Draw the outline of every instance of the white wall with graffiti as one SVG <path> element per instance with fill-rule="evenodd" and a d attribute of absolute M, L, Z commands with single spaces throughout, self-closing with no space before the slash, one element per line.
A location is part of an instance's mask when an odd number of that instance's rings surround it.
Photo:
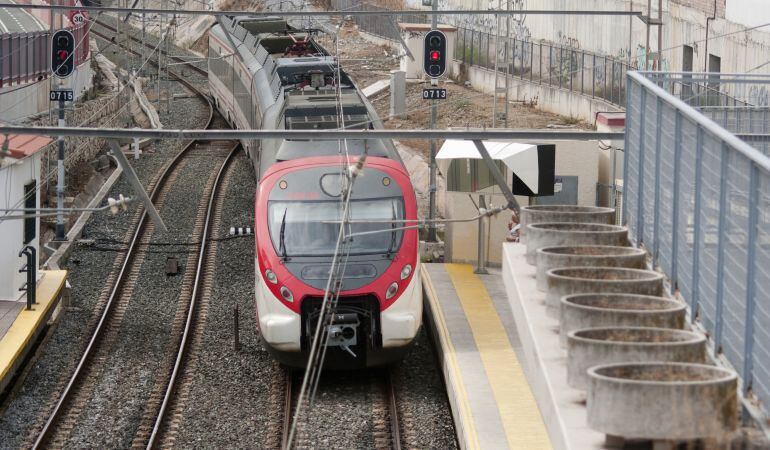
<path fill-rule="evenodd" d="M 692 50 L 692 64 L 694 72 L 708 69 L 709 54 L 719 59 L 720 72 L 745 72 L 754 69 L 754 73 L 770 73 L 770 65 L 755 68 L 768 60 L 770 53 L 770 27 L 743 32 L 744 28 L 770 22 L 770 0 L 726 0 L 726 8 L 719 8 L 716 19 L 708 21 L 708 37 L 706 32 L 708 19 L 714 12 L 709 8 L 697 8 L 683 5 L 687 0 L 664 0 L 663 5 L 663 49 L 661 57 L 653 55 L 649 68 L 674 71 L 682 70 L 686 58 L 684 44 Z M 641 68 L 645 67 L 646 27 L 638 18 L 606 16 L 552 16 L 523 14 L 512 19 L 510 34 L 518 39 L 545 41 L 619 58 Z M 439 0 L 440 9 L 504 9 L 509 1 L 511 9 L 595 10 L 633 10 L 646 12 L 647 0 Z M 497 21 L 491 14 L 472 17 L 445 17 L 443 22 L 490 31 L 497 28 L 505 35 L 505 19 Z M 651 28 L 650 45 L 653 52 L 658 49 L 656 27 Z M 407 0 L 409 6 L 420 7 L 420 0 Z M 657 16 L 657 1 L 653 1 L 653 17 Z"/>

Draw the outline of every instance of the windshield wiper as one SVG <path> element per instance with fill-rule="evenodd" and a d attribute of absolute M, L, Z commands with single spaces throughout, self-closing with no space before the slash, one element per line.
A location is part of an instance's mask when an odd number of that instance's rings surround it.
<path fill-rule="evenodd" d="M 394 247 L 396 243 L 396 235 L 397 233 L 394 229 L 391 233 L 391 240 L 388 249 L 387 253 L 387 257 L 390 258 Z M 397 215 L 394 203 L 392 203 L 392 218 L 393 222 L 391 222 L 391 227 L 393 230 L 396 226 L 395 220 L 397 219 Z"/>
<path fill-rule="evenodd" d="M 287 256 L 285 244 L 285 235 L 286 217 L 288 208 L 286 208 L 284 212 L 281 224 L 279 236 L 279 252 L 285 260 Z"/>

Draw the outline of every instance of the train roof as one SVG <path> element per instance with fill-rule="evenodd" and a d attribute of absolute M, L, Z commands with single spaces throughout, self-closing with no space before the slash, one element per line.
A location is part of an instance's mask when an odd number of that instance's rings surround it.
<path fill-rule="evenodd" d="M 340 154 L 344 154 L 347 149 L 348 155 L 357 157 L 364 153 L 368 156 L 372 156 L 393 159 L 390 153 L 383 144 L 381 140 L 349 140 L 345 143 L 340 141 L 316 141 L 294 140 L 285 140 L 281 145 L 276 155 L 276 161 L 285 161 L 313 156 L 334 156 Z"/>
<path fill-rule="evenodd" d="M 343 127 L 347 129 L 373 129 L 382 127 L 375 111 L 345 72 L 339 68 L 337 59 L 329 54 L 314 38 L 315 30 L 302 30 L 291 26 L 285 19 L 278 17 L 260 17 L 237 16 L 222 18 L 223 32 L 229 35 L 237 46 L 253 55 L 257 63 L 265 69 L 270 81 L 270 88 L 276 99 L 283 90 L 282 112 L 283 124 L 286 129 L 338 129 Z M 274 160 L 283 161 L 313 156 L 331 156 L 340 153 L 340 144 L 336 141 L 300 141 L 284 140 L 274 155 Z M 390 141 L 368 140 L 347 140 L 347 151 L 352 156 L 366 154 L 400 161 L 400 156 Z"/>

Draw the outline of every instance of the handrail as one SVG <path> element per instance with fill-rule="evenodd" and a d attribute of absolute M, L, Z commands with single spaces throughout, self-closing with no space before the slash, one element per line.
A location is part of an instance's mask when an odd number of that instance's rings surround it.
<path fill-rule="evenodd" d="M 712 120 L 708 118 L 683 101 L 670 94 L 662 88 L 657 85 L 641 72 L 633 71 L 629 71 L 626 76 L 640 84 L 643 88 L 648 90 L 661 100 L 679 111 L 683 116 L 699 125 L 705 130 L 709 132 L 719 139 L 723 141 L 746 157 L 759 168 L 770 174 L 770 158 L 737 137 Z"/>

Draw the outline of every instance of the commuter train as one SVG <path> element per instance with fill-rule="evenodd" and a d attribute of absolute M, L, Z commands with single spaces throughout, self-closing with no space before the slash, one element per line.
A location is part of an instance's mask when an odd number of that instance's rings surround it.
<path fill-rule="evenodd" d="M 345 234 L 378 231 L 352 237 L 342 247 L 344 274 L 332 289 L 340 294 L 326 344 L 326 367 L 352 368 L 385 365 L 404 357 L 422 323 L 422 288 L 419 274 L 418 233 L 416 229 L 403 229 L 403 221 L 417 220 L 416 198 L 408 173 L 391 140 L 359 140 L 335 141 L 270 139 L 242 141 L 254 166 L 258 184 L 255 201 L 255 302 L 258 330 L 268 351 L 284 364 L 299 367 L 305 366 L 329 278 L 342 216 L 342 190 L 350 178 L 346 169 L 366 154 L 362 175 L 354 180 Z M 242 129 L 322 130 L 327 129 L 369 129 L 383 128 L 375 110 L 348 75 L 337 67 L 337 61 L 316 40 L 317 31 L 296 29 L 281 18 L 228 17 L 209 31 L 209 89 L 219 111 L 233 126 Z"/>

